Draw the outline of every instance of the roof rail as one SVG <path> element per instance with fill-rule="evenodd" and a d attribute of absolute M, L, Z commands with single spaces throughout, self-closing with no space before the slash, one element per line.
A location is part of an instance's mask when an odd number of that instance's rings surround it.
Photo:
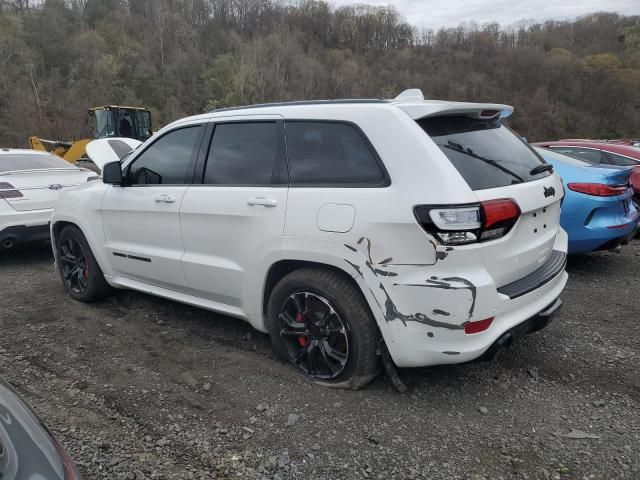
<path fill-rule="evenodd" d="M 333 100 L 319 100 L 299 101 L 281 102 L 247 105 L 245 106 L 229 107 L 211 110 L 210 113 L 250 109 L 275 107 L 292 106 L 321 105 L 344 104 L 370 104 L 387 103 L 387 100 L 377 99 L 337 99 Z"/>

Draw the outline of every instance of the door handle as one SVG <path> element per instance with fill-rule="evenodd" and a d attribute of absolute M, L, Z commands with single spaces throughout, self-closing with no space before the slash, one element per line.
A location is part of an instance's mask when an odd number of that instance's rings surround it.
<path fill-rule="evenodd" d="M 164 194 L 160 195 L 154 199 L 156 203 L 161 203 L 159 202 L 166 203 L 175 203 L 176 199 L 176 197 L 172 195 Z"/>
<path fill-rule="evenodd" d="M 252 198 L 247 201 L 247 204 L 250 206 L 276 207 L 278 203 L 277 200 L 263 197 L 255 197 L 257 198 Z"/>

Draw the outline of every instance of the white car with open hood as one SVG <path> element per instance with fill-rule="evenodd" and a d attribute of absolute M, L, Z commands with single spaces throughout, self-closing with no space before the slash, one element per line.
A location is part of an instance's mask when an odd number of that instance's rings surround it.
<path fill-rule="evenodd" d="M 19 243 L 32 240 L 47 239 L 50 233 L 49 223 L 55 202 L 60 192 L 85 183 L 90 179 L 98 179 L 97 175 L 90 170 L 78 168 L 53 154 L 31 150 L 0 148 L 0 249 L 8 249 Z"/>
<path fill-rule="evenodd" d="M 66 289 L 75 300 L 93 301 L 107 296 L 113 287 L 134 289 L 244 319 L 260 331 L 269 333 L 276 352 L 316 382 L 348 388 L 362 387 L 384 366 L 393 374 L 393 366 L 410 367 L 464 362 L 489 357 L 518 337 L 545 327 L 561 307 L 560 295 L 566 283 L 567 234 L 558 226 L 563 187 L 550 165 L 501 122 L 514 110 L 507 105 L 425 101 L 419 91 L 410 91 L 394 100 L 362 100 L 295 102 L 219 110 L 173 122 L 134 151 L 108 147 L 109 140 L 97 140 L 87 149 L 115 161 L 103 165 L 103 180 L 61 194 L 52 221 L 56 261 Z"/>

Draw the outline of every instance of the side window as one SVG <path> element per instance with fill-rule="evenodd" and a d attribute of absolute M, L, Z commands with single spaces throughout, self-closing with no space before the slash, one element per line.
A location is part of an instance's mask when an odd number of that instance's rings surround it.
<path fill-rule="evenodd" d="M 127 184 L 164 184 L 183 185 L 192 182 L 186 177 L 190 172 L 190 167 L 194 151 L 201 134 L 201 125 L 183 128 L 166 133 L 149 147 L 130 165 L 127 176 Z"/>
<path fill-rule="evenodd" d="M 609 159 L 609 160 L 612 165 L 623 166 L 632 166 L 640 164 L 640 162 L 635 161 L 621 155 L 616 154 L 609 152 L 604 153 Z"/>
<path fill-rule="evenodd" d="M 574 147 L 561 147 L 552 147 L 553 150 L 558 152 L 563 153 L 577 157 L 586 161 L 592 164 L 596 164 L 607 163 L 603 157 L 601 152 L 597 150 Z"/>
<path fill-rule="evenodd" d="M 204 177 L 204 184 L 243 185 L 268 185 L 276 182 L 278 163 L 278 128 L 276 122 L 258 122 L 254 123 L 232 123 L 216 125 L 209 150 Z"/>
<path fill-rule="evenodd" d="M 285 122 L 287 148 L 291 185 L 341 185 L 364 186 L 384 186 L 386 180 L 373 152 L 359 131 L 351 125 L 342 123 L 302 121 Z"/>

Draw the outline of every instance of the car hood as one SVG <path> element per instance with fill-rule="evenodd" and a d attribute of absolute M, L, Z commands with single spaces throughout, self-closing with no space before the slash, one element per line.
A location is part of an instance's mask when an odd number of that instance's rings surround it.
<path fill-rule="evenodd" d="M 87 155 L 95 165 L 96 164 L 101 170 L 106 163 L 122 160 L 126 155 L 139 147 L 143 143 L 138 140 L 127 138 L 108 138 L 106 139 L 97 139 L 87 144 L 86 149 Z"/>
<path fill-rule="evenodd" d="M 30 479 L 65 480 L 65 475 L 63 462 L 52 437 L 46 428 L 12 388 L 0 379 L 0 478 L 21 480 Z"/>

